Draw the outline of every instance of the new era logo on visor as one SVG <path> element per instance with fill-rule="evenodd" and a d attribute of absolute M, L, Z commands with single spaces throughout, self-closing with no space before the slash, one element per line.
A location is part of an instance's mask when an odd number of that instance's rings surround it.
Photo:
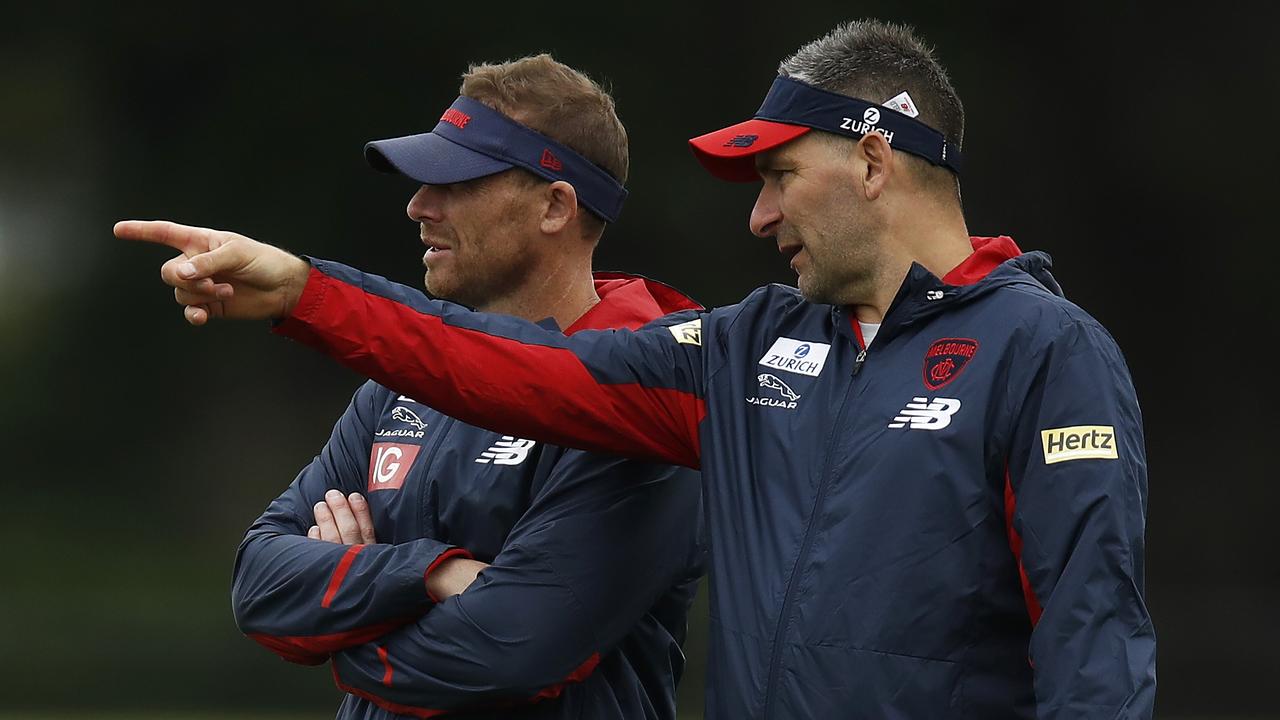
<path fill-rule="evenodd" d="M 724 147 L 731 147 L 746 148 L 751 146 L 758 140 L 759 136 L 755 134 L 741 134 L 735 136 L 724 143 Z"/>
<path fill-rule="evenodd" d="M 548 149 L 544 149 L 540 161 L 540 165 L 553 171 L 558 172 L 563 171 L 563 163 L 553 154 Z"/>

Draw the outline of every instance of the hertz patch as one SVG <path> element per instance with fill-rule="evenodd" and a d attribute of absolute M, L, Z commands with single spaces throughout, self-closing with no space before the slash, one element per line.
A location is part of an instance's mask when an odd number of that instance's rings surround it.
<path fill-rule="evenodd" d="M 701 346 L 701 317 L 696 319 L 683 323 L 668 327 L 668 329 L 679 344 L 689 344 L 697 346 Z"/>
<path fill-rule="evenodd" d="M 1118 458 L 1117 442 L 1113 426 L 1073 426 L 1042 430 L 1042 440 L 1045 463 L 1050 464 L 1066 461 L 1082 459 L 1106 459 L 1113 460 Z"/>

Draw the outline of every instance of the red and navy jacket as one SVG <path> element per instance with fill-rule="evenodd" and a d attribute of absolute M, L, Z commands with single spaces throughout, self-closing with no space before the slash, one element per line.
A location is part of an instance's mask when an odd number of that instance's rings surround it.
<path fill-rule="evenodd" d="M 236 620 L 244 632 L 285 659 L 309 665 L 331 661 L 335 683 L 347 693 L 338 718 L 432 717 L 460 709 L 470 717 L 605 718 L 675 718 L 675 686 L 682 672 L 686 615 L 704 565 L 698 473 L 680 467 L 570 450 L 469 425 L 446 415 L 420 396 L 406 396 L 372 382 L 360 388 L 320 454 L 250 528 L 237 555 L 232 596 Z M 628 276 L 598 273 L 595 286 L 602 300 L 570 328 L 636 328 L 670 311 L 700 307 L 667 286 Z M 377 544 L 345 546 L 306 538 L 315 505 L 331 487 L 367 496 L 374 519 Z M 458 554 L 491 563 L 464 593 L 436 603 L 429 597 L 423 579 L 445 559 Z M 521 412 L 519 403 L 510 403 L 502 413 Z"/>
<path fill-rule="evenodd" d="M 707 718 L 770 718 L 1150 718 L 1155 692 L 1155 638 L 1143 591 L 1146 466 L 1140 411 L 1128 369 L 1116 343 L 1098 322 L 1062 296 L 1044 253 L 1021 254 L 1010 238 L 974 238 L 975 253 L 942 279 L 913 264 L 868 348 L 849 309 L 806 302 L 793 287 L 767 285 L 734 306 L 673 314 L 635 332 L 582 332 L 566 338 L 526 323 L 418 299 L 398 286 L 340 265 L 316 261 L 298 307 L 276 330 L 328 353 L 354 369 L 475 424 L 545 441 L 701 468 L 711 547 L 711 634 Z"/>

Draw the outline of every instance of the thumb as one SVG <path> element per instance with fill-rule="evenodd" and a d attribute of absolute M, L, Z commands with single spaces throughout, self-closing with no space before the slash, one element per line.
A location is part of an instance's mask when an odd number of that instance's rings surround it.
<path fill-rule="evenodd" d="M 245 265 L 248 258 L 242 243 L 232 240 L 212 250 L 190 256 L 186 261 L 178 263 L 177 272 L 181 278 L 188 281 L 201 279 L 219 275 L 233 274 Z"/>

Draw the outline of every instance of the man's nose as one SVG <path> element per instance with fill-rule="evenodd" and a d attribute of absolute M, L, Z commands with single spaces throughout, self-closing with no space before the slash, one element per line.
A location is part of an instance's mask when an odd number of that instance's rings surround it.
<path fill-rule="evenodd" d="M 782 217 L 777 198 L 777 192 L 771 188 L 766 182 L 761 189 L 750 216 L 749 224 L 752 233 L 761 238 L 771 237 L 776 234 L 778 224 Z"/>
<path fill-rule="evenodd" d="M 416 222 L 429 221 L 437 221 L 441 219 L 441 206 L 439 200 L 440 192 L 431 185 L 422 185 L 418 191 L 411 198 L 406 208 L 407 216 Z"/>

